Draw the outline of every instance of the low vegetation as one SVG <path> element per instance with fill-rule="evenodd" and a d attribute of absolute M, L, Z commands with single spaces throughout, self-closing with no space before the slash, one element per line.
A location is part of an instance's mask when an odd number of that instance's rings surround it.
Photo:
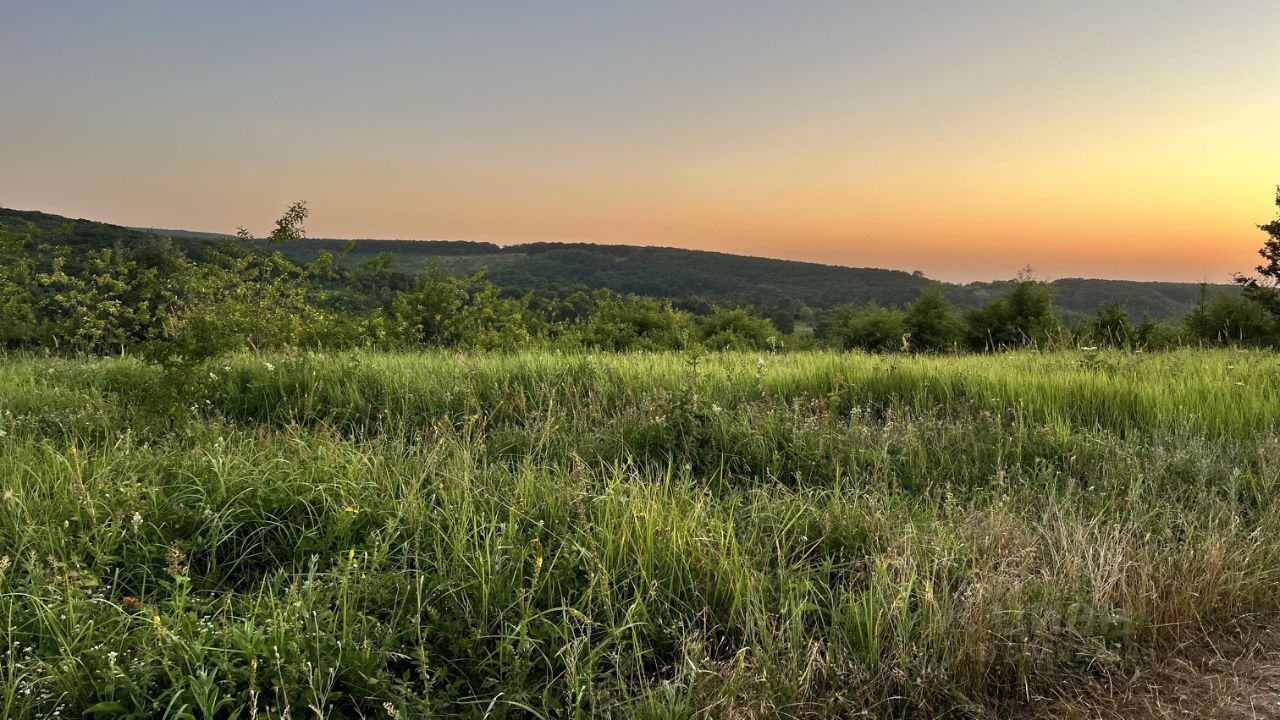
<path fill-rule="evenodd" d="M 1276 302 L 1276 223 L 1262 227 L 1270 236 L 1257 277 L 1239 279 L 1243 291 L 1204 293 L 1176 323 L 1136 317 L 1119 301 L 1101 303 L 1090 316 L 1056 307 L 1055 286 L 1038 281 L 1028 270 L 976 308 L 961 309 L 948 300 L 949 288 L 924 281 L 914 298 L 900 307 L 872 303 L 816 310 L 790 298 L 768 305 L 715 304 L 697 295 L 674 299 L 552 284 L 531 292 L 491 283 L 482 270 L 470 275 L 452 274 L 440 266 L 411 277 L 395 271 L 393 257 L 381 254 L 353 267 L 344 260 L 356 245 L 349 243 L 334 253 L 324 250 L 303 264 L 288 249 L 305 240 L 306 205 L 291 206 L 267 238 L 171 238 L 139 234 L 103 248 L 96 226 L 0 223 L 0 349 L 44 351 L 70 355 L 136 355 L 167 366 L 190 365 L 226 352 L 298 348 L 340 350 L 359 348 L 394 350 L 440 347 L 501 351 L 532 346 L 563 350 L 682 350 L 696 346 L 711 350 L 858 349 L 879 353 L 941 353 L 1093 347 L 1156 351 L 1182 346 L 1280 346 L 1280 302 Z"/>
<path fill-rule="evenodd" d="M 1257 350 L 1185 350 L 1163 355 L 1099 351 L 929 357 L 802 352 L 596 354 L 535 350 L 508 354 L 416 353 L 238 354 L 175 370 L 137 360 L 13 356 L 0 366 L 0 713 L 5 717 L 187 718 L 532 717 L 988 717 L 1008 715 L 1031 699 L 1134 675 L 1152 654 L 1280 611 L 1280 358 Z"/>

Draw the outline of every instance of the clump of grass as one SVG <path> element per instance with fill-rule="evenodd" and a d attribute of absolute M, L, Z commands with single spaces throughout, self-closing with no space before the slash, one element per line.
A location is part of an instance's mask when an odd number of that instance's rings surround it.
<path fill-rule="evenodd" d="M 1257 352 L 1187 352 L 1159 356 L 1050 354 L 900 359 L 821 353 L 768 356 L 379 354 L 237 357 L 210 363 L 174 406 L 143 402 L 159 371 L 131 361 L 7 360 L 0 368 L 0 642 L 0 709 L 6 717 L 292 717 L 839 716 L 999 716 L 1030 699 L 1133 670 L 1150 651 L 1280 610 L 1280 536 L 1277 359 Z"/>

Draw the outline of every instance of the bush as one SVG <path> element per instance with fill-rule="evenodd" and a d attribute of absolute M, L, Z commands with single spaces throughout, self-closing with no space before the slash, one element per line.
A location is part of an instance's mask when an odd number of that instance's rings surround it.
<path fill-rule="evenodd" d="M 1060 322 L 1054 311 L 1052 289 L 1047 285 L 1022 275 L 1008 292 L 979 309 L 971 311 L 966 316 L 969 346 L 975 350 L 993 350 L 1022 347 L 1040 347 L 1050 344 L 1060 332 Z"/>
<path fill-rule="evenodd" d="M 1280 337 L 1277 331 L 1277 320 L 1260 304 L 1240 295 L 1223 293 L 1216 293 L 1208 301 L 1198 304 L 1184 320 L 1184 325 L 1191 337 L 1207 344 L 1251 346 L 1255 347 L 1276 345 Z"/>
<path fill-rule="evenodd" d="M 531 340 L 525 317 L 526 303 L 520 300 L 501 297 L 497 288 L 483 279 L 482 273 L 460 278 L 447 275 L 437 270 L 420 278 L 412 291 L 399 296 L 394 303 L 392 316 L 395 336 L 402 344 L 491 349 L 514 348 Z"/>
<path fill-rule="evenodd" d="M 1133 343 L 1136 348 L 1154 351 L 1171 350 L 1184 344 L 1183 333 L 1180 327 L 1169 323 L 1157 322 L 1149 316 L 1144 316 L 1142 321 L 1133 329 Z"/>
<path fill-rule="evenodd" d="M 29 246 L 31 241 L 29 235 L 9 232 L 4 226 L 0 226 L 0 348 L 19 348 L 34 344 L 38 339 L 39 331 L 34 293 L 35 285 Z"/>
<path fill-rule="evenodd" d="M 963 340 L 965 329 L 964 323 L 955 309 L 946 299 L 941 286 L 935 285 L 924 289 L 918 298 L 908 306 L 904 319 L 904 325 L 908 336 L 908 343 L 911 349 L 924 352 L 936 352 L 954 349 Z"/>
<path fill-rule="evenodd" d="M 1089 333 L 1093 343 L 1099 346 L 1116 347 L 1128 347 L 1133 340 L 1133 330 L 1129 321 L 1128 310 L 1120 302 L 1111 302 L 1098 307 L 1088 326 Z"/>
<path fill-rule="evenodd" d="M 862 349 L 871 352 L 890 352 L 903 348 L 906 331 L 905 316 L 901 311 L 882 307 L 873 302 L 862 307 L 844 306 L 837 309 L 827 332 L 830 342 L 836 347 L 847 350 Z"/>
<path fill-rule="evenodd" d="M 590 316 L 572 336 L 572 340 L 591 348 L 620 351 L 635 350 L 667 350 L 684 348 L 693 334 L 691 316 L 672 307 L 670 303 L 649 298 L 634 296 L 617 297 L 613 296 L 600 301 Z"/>
<path fill-rule="evenodd" d="M 718 309 L 709 317 L 704 319 L 697 327 L 698 337 L 705 346 L 712 349 L 757 350 L 768 349 L 776 345 L 779 333 L 777 329 L 770 320 L 752 315 L 745 310 L 739 309 Z"/>

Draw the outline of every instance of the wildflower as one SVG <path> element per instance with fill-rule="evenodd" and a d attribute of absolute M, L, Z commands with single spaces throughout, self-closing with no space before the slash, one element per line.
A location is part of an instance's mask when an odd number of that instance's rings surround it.
<path fill-rule="evenodd" d="M 270 371 L 274 371 L 275 367 L 272 363 L 264 361 L 264 365 L 267 370 Z"/>
<path fill-rule="evenodd" d="M 135 530 L 139 528 L 143 521 L 143 519 L 140 512 L 135 512 L 132 517 L 131 521 L 133 526 Z"/>
<path fill-rule="evenodd" d="M 132 611 L 140 610 L 142 606 L 142 603 L 140 599 L 134 596 L 129 595 L 123 597 L 121 603 L 124 609 Z"/>
<path fill-rule="evenodd" d="M 162 629 L 162 618 L 158 615 L 153 615 L 152 622 L 153 626 L 157 629 Z"/>
<path fill-rule="evenodd" d="M 355 514 L 359 512 L 358 509 L 350 505 L 346 505 L 348 506 L 344 506 L 343 511 L 350 514 Z"/>
<path fill-rule="evenodd" d="M 218 380 L 218 376 L 214 373 L 209 371 L 208 376 L 211 380 L 216 381 Z"/>
<path fill-rule="evenodd" d="M 394 720 L 399 718 L 400 714 L 399 710 L 394 704 L 389 701 L 385 701 L 383 706 L 388 716 Z"/>
<path fill-rule="evenodd" d="M 3 500 L 7 502 L 14 500 L 15 495 L 12 489 L 6 489 L 3 495 Z"/>

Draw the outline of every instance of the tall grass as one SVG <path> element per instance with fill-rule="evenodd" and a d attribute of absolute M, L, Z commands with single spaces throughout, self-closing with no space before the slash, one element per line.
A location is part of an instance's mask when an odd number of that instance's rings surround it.
<path fill-rule="evenodd" d="M 228 358 L 179 379 L 131 360 L 8 359 L 0 368 L 0 641 L 0 713 L 7 717 L 323 717 L 982 717 L 1004 715 L 1030 698 L 1133 671 L 1149 652 L 1279 611 L 1280 360 L 1261 352 L 1184 352 L 1156 356 L 1080 353 L 892 359 L 824 353 L 781 355 L 350 354 Z"/>

